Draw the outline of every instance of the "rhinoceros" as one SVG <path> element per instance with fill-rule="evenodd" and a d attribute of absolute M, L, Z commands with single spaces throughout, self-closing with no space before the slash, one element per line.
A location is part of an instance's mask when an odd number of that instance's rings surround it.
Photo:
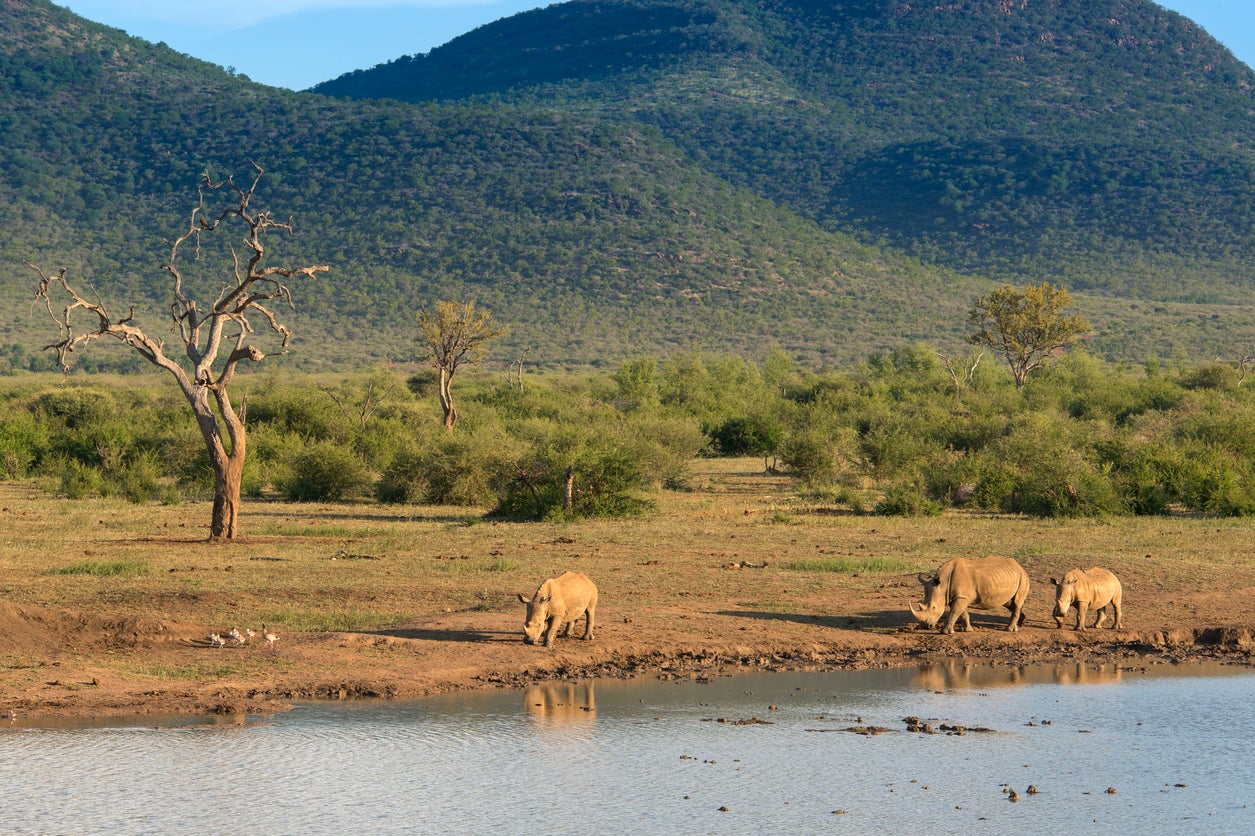
<path fill-rule="evenodd" d="M 1025 620 L 1023 605 L 1029 589 L 1029 579 L 1021 565 L 1015 559 L 990 556 L 978 559 L 954 558 L 942 565 L 933 576 L 919 575 L 919 579 L 924 588 L 924 603 L 911 602 L 911 614 L 920 622 L 930 628 L 935 626 L 949 607 L 949 614 L 941 632 L 948 634 L 953 633 L 956 621 L 962 617 L 965 630 L 972 630 L 968 609 L 991 610 L 1004 606 L 1011 611 L 1011 618 L 1006 630 L 1015 632 Z"/>
<path fill-rule="evenodd" d="M 1113 629 L 1120 629 L 1122 624 L 1122 586 L 1118 578 L 1110 571 L 1099 567 L 1094 567 L 1087 570 L 1073 569 L 1067 572 L 1061 580 L 1051 579 L 1056 588 L 1056 602 L 1053 615 L 1058 628 L 1063 628 L 1068 610 L 1074 605 L 1077 611 L 1076 630 L 1085 631 L 1086 612 L 1092 608 L 1096 613 L 1094 627 L 1099 629 L 1106 620 L 1109 608 L 1114 611 Z"/>
<path fill-rule="evenodd" d="M 569 571 L 556 578 L 548 579 L 541 584 L 530 600 L 520 593 L 517 598 L 528 607 L 524 628 L 524 641 L 529 644 L 539 643 L 543 632 L 545 645 L 551 648 L 561 627 L 563 636 L 569 635 L 572 623 L 582 615 L 586 617 L 584 640 L 593 640 L 594 617 L 598 596 L 597 588 L 587 576 L 581 573 Z"/>

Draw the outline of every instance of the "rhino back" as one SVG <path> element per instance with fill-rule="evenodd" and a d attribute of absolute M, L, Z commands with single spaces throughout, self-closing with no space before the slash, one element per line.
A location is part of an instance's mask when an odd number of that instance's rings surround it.
<path fill-rule="evenodd" d="M 1083 572 L 1085 580 L 1085 591 L 1088 595 L 1087 600 L 1104 604 L 1110 601 L 1122 593 L 1122 588 L 1119 580 L 1111 571 L 1098 567 L 1093 567 Z"/>
<path fill-rule="evenodd" d="M 1023 590 L 1027 593 L 1028 579 L 1027 574 L 1021 565 L 1012 558 L 992 557 L 973 559 L 955 558 L 962 563 L 955 566 L 951 575 L 950 600 L 960 597 L 968 598 L 972 602 L 970 606 L 980 609 L 993 609 L 1001 607 L 1013 599 Z"/>
<path fill-rule="evenodd" d="M 584 573 L 569 571 L 558 577 L 547 581 L 554 604 L 569 613 L 583 611 L 596 603 L 598 593 L 595 584 Z"/>

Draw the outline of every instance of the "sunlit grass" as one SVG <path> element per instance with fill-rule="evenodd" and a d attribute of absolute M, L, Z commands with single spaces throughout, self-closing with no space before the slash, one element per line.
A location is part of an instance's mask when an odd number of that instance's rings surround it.
<path fill-rule="evenodd" d="M 385 614 L 356 610 L 322 611 L 285 609 L 277 609 L 259 614 L 259 622 L 264 622 L 271 628 L 276 630 L 281 628 L 298 632 L 349 632 L 380 629 L 391 626 L 395 623 L 395 617 Z"/>
<path fill-rule="evenodd" d="M 244 676 L 247 672 L 245 666 L 238 664 L 206 664 L 168 665 L 160 664 L 140 665 L 129 668 L 132 675 L 162 680 L 195 681 L 206 679 L 218 679 Z"/>
<path fill-rule="evenodd" d="M 49 574 L 60 575 L 82 575 L 100 577 L 131 576 L 146 575 L 150 573 L 150 566 L 146 563 L 135 561 L 86 561 L 73 564 L 57 569 L 50 570 Z"/>
<path fill-rule="evenodd" d="M 889 557 L 843 558 L 809 559 L 785 563 L 784 568 L 797 571 L 828 572 L 844 574 L 871 573 L 901 574 L 907 572 L 920 570 L 921 566 L 918 562 L 901 560 Z"/>

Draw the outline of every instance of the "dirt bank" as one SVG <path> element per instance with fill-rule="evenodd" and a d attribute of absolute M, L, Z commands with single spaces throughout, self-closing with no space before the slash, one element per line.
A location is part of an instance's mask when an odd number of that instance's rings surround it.
<path fill-rule="evenodd" d="M 742 670 L 817 670 L 901 665 L 934 658 L 981 658 L 1007 665 L 1109 663 L 1137 666 L 1150 662 L 1219 659 L 1242 665 L 1255 664 L 1251 630 L 1165 616 L 1159 629 L 1076 632 L 1033 619 L 1016 635 L 1000 630 L 992 617 L 976 618 L 979 630 L 948 637 L 907 627 L 908 614 L 885 611 L 863 615 L 873 623 L 853 626 L 844 623 L 856 619 L 739 612 L 735 600 L 720 607 L 679 610 L 643 631 L 623 605 L 604 604 L 595 640 L 560 639 L 553 650 L 522 643 L 519 614 L 454 613 L 378 631 L 301 633 L 281 632 L 272 650 L 258 637 L 220 647 L 206 639 L 211 626 L 154 619 L 110 619 L 88 613 L 0 603 L 0 631 L 8 652 L 1 709 L 15 718 L 185 714 L 244 714 L 279 710 L 299 699 L 411 698 L 458 689 L 519 686 L 551 679 L 648 676 L 671 678 L 707 676 Z M 121 674 L 116 663 L 120 656 L 141 662 L 148 670 L 168 672 L 164 679 Z M 222 675 L 181 681 L 179 671 L 203 671 L 215 665 Z"/>

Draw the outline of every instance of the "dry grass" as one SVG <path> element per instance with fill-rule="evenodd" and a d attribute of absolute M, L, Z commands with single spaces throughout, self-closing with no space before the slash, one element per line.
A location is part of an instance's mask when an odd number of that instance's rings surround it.
<path fill-rule="evenodd" d="M 760 459 L 696 461 L 691 491 L 663 495 L 658 513 L 646 519 L 586 521 L 570 525 L 481 521 L 476 510 L 367 504 L 311 505 L 247 501 L 238 542 L 206 543 L 208 504 L 134 506 L 113 498 L 71 501 L 53 497 L 32 483 L 0 483 L 0 505 L 7 520 L 0 548 L 0 597 L 13 603 L 80 609 L 120 616 L 161 617 L 223 625 L 268 623 L 304 631 L 381 628 L 440 612 L 506 610 L 516 606 L 512 596 L 569 567 L 593 573 L 609 599 L 638 598 L 644 609 L 704 598 L 704 587 L 716 577 L 721 598 L 731 590 L 749 607 L 797 606 L 820 610 L 825 590 L 874 588 L 893 578 L 928 570 L 955 555 L 1005 554 L 1018 558 L 1036 580 L 1075 566 L 1105 565 L 1142 590 L 1204 591 L 1220 583 L 1242 587 L 1255 583 L 1255 527 L 1246 521 L 1174 518 L 1052 521 L 959 513 L 915 520 L 857 515 L 797 500 L 784 478 L 762 474 Z M 725 565 L 743 561 L 788 570 L 779 572 L 725 572 Z"/>
<path fill-rule="evenodd" d="M 1105 565 L 1125 581 L 1128 629 L 1136 632 L 1218 625 L 1251 627 L 1255 613 L 1255 526 L 1245 521 L 1175 518 L 1053 521 L 961 513 L 918 519 L 864 516 L 798 499 L 787 480 L 761 473 L 761 459 L 695 461 L 691 491 L 664 494 L 651 518 L 557 524 L 486 522 L 475 509 L 357 504 L 314 505 L 248 501 L 241 516 L 243 536 L 230 544 L 207 542 L 208 503 L 134 506 L 115 499 L 63 500 L 30 483 L 0 483 L 0 604 L 42 606 L 95 619 L 96 640 L 89 642 L 73 615 L 63 620 L 70 631 L 39 648 L 0 633 L 0 670 L 7 670 L 7 697 L 32 710 L 67 711 L 67 688 L 81 701 L 107 686 L 119 694 L 107 709 L 118 712 L 163 692 L 181 700 L 174 709 L 191 710 L 222 690 L 317 694 L 353 687 L 359 675 L 411 694 L 468 682 L 482 673 L 531 671 L 534 677 L 562 659 L 609 665 L 642 653 L 722 646 L 734 654 L 820 646 L 945 648 L 939 637 L 905 634 L 907 600 L 918 595 L 917 572 L 928 571 L 953 556 L 1012 555 L 1024 564 L 1036 586 L 1029 596 L 1037 628 L 1050 627 L 1047 579 L 1074 566 Z M 515 639 L 522 609 L 514 596 L 567 569 L 583 570 L 595 579 L 602 595 L 597 643 L 571 643 L 553 659 Z M 115 624 L 135 620 L 182 626 L 182 645 L 119 647 L 99 641 Z M 216 650 L 195 636 L 264 624 L 279 630 L 281 652 Z M 1042 648 L 1067 637 L 1038 628 L 1020 640 Z"/>

